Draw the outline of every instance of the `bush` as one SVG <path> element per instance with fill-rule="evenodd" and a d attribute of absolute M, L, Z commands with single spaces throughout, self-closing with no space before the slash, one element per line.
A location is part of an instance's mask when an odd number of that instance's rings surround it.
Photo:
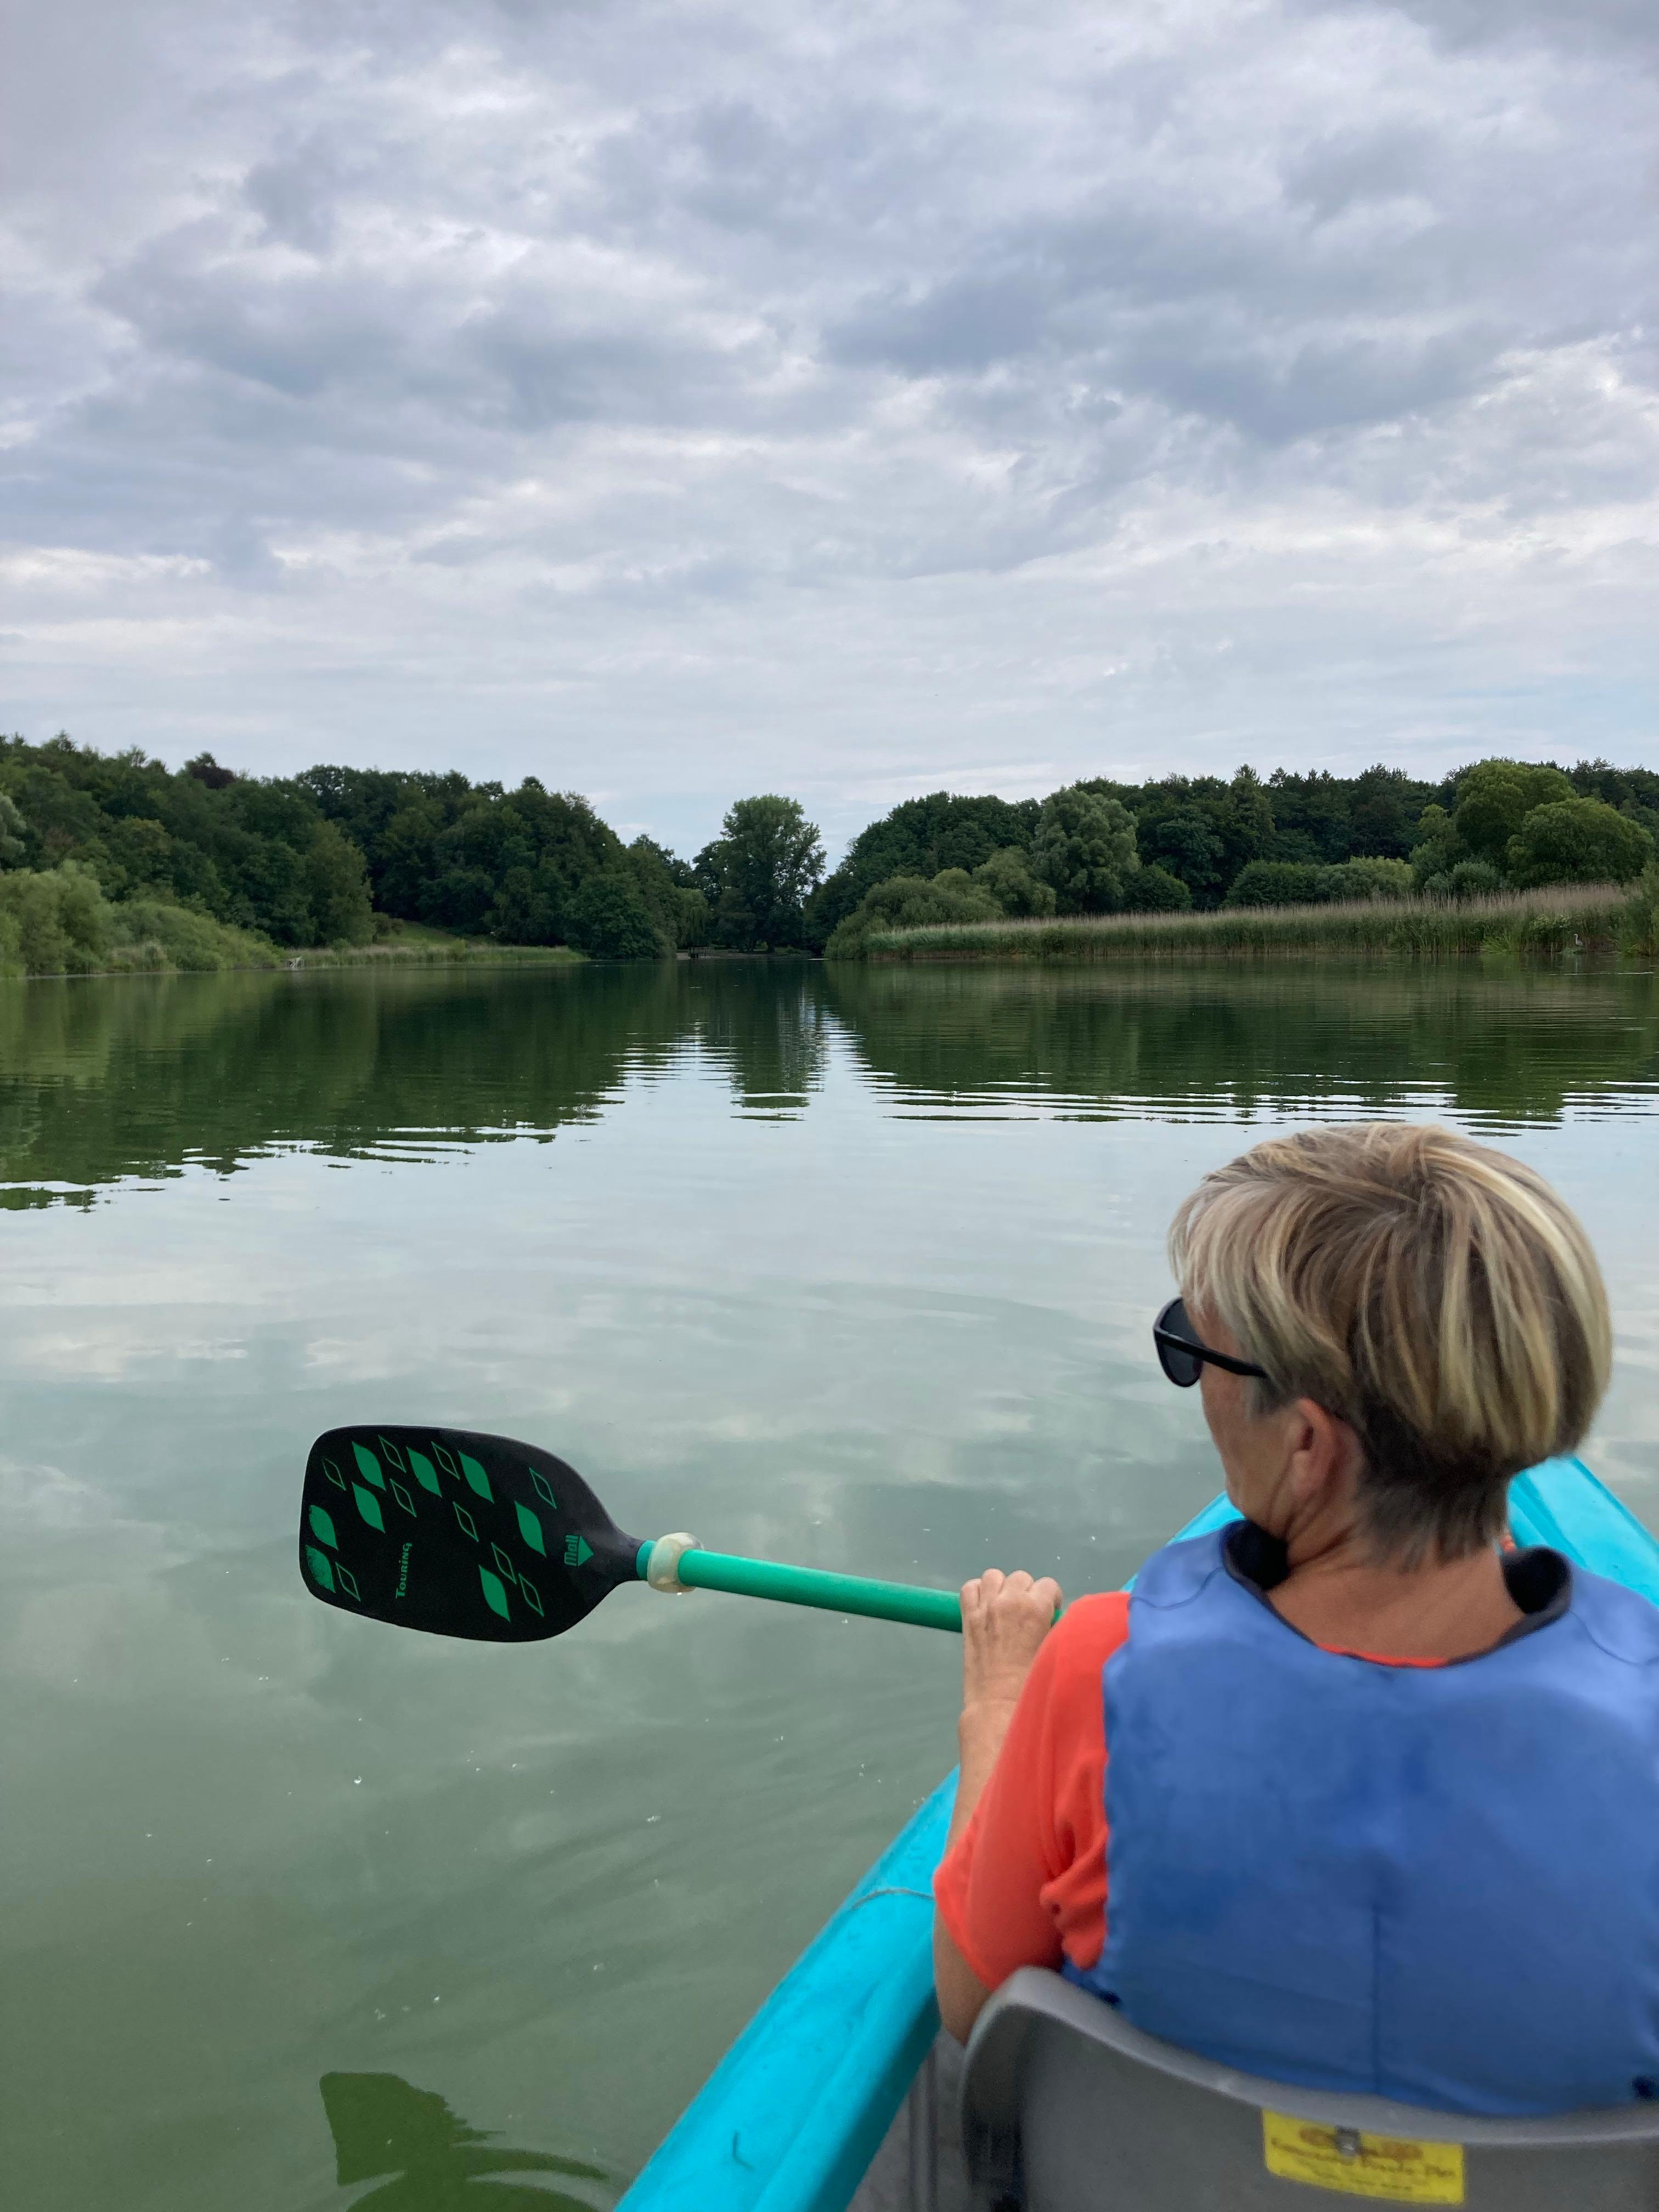
<path fill-rule="evenodd" d="M 1310 863 L 1259 860 L 1249 861 L 1234 879 L 1224 902 L 1230 907 L 1246 906 L 1261 907 L 1318 903 L 1322 898 L 1321 878 L 1327 872 Z"/>
<path fill-rule="evenodd" d="M 210 917 L 160 899 L 134 899 L 105 907 L 103 918 L 106 948 L 101 964 L 113 970 L 145 969 L 200 972 L 275 966 L 280 957 L 266 938 L 216 921 Z"/>
<path fill-rule="evenodd" d="M 156 897 L 110 903 L 90 872 L 70 860 L 52 871 L 14 870 L 0 873 L 0 975 L 77 975 L 108 970 L 200 970 L 274 965 L 277 957 L 269 940 Z"/>
<path fill-rule="evenodd" d="M 1400 900 L 1409 896 L 1414 885 L 1411 864 L 1403 860 L 1382 856 L 1358 856 L 1321 871 L 1320 896 L 1322 901 L 1340 902 L 1381 899 Z"/>
<path fill-rule="evenodd" d="M 1503 879 L 1498 869 L 1484 860 L 1464 860 L 1453 866 L 1443 877 L 1443 895 L 1462 901 L 1494 896 L 1504 887 Z"/>
<path fill-rule="evenodd" d="M 1018 848 L 1004 848 L 995 852 L 972 873 L 971 884 L 994 900 L 1003 915 L 1011 918 L 1044 917 L 1054 914 L 1057 901 L 1054 889 L 1033 873 L 1026 851 Z"/>
<path fill-rule="evenodd" d="M 1527 815 L 1508 848 L 1508 871 L 1511 882 L 1521 887 L 1560 883 L 1626 882 L 1638 878 L 1655 858 L 1654 841 L 1645 830 L 1601 800 L 1573 797 L 1536 807 Z"/>
<path fill-rule="evenodd" d="M 931 881 L 917 877 L 896 877 L 872 888 L 854 910 L 834 930 L 825 948 L 826 959 L 858 959 L 866 957 L 867 940 L 873 931 L 1004 919 L 1002 910 L 990 894 L 976 886 L 963 870 L 947 870 Z"/>
<path fill-rule="evenodd" d="M 12 870 L 0 876 L 0 955 L 10 973 L 34 975 L 89 973 L 100 967 L 106 940 L 102 920 L 106 911 L 94 876 L 71 862 L 53 871 Z"/>
<path fill-rule="evenodd" d="M 1193 893 L 1187 884 L 1164 866 L 1137 865 L 1124 877 L 1123 903 L 1124 911 L 1149 913 L 1187 911 L 1193 906 Z"/>

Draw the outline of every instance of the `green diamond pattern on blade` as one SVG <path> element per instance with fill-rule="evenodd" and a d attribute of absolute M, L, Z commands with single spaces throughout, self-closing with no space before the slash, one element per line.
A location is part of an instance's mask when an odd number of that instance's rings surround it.
<path fill-rule="evenodd" d="M 380 1433 L 379 1439 L 381 1450 L 390 1464 L 400 1472 L 405 1472 L 402 1455 L 398 1446 Z"/>
<path fill-rule="evenodd" d="M 410 1448 L 408 1455 L 410 1468 L 421 1486 L 434 1495 L 441 1495 L 439 1480 L 430 1461 L 423 1455 Z"/>
<path fill-rule="evenodd" d="M 510 1583 L 516 1582 L 516 1573 L 509 1558 L 498 1545 L 492 1544 L 492 1553 L 499 1571 L 505 1580 Z"/>
<path fill-rule="evenodd" d="M 459 1470 L 453 1455 L 442 1443 L 434 1440 L 433 1449 L 434 1456 L 443 1471 L 456 1479 L 459 1480 Z"/>
<path fill-rule="evenodd" d="M 536 1587 L 520 1575 L 518 1584 L 521 1597 L 538 1617 L 544 1617 L 543 1607 Z"/>
<path fill-rule="evenodd" d="M 533 1486 L 546 1504 L 556 1510 L 557 1502 L 550 1483 L 543 1474 L 533 1468 L 529 1469 Z"/>
<path fill-rule="evenodd" d="M 459 1524 L 474 1541 L 478 1541 L 478 1530 L 471 1516 L 466 1509 L 456 1502 L 453 1508 Z"/>
<path fill-rule="evenodd" d="M 307 1563 L 313 1577 L 319 1587 L 331 1593 L 335 1588 L 334 1574 L 331 1563 L 327 1557 L 314 1547 L 307 1546 L 306 1549 Z"/>
<path fill-rule="evenodd" d="M 576 1567 L 586 1564 L 593 1555 L 592 1551 L 583 1538 L 577 1534 L 573 1534 L 567 1538 L 564 1556 L 564 1564 L 568 1567 Z"/>
<path fill-rule="evenodd" d="M 345 1479 L 336 1464 L 325 1456 L 322 1461 L 322 1466 L 326 1478 L 337 1487 L 343 1491 L 347 1486 Z"/>
<path fill-rule="evenodd" d="M 410 1493 L 394 1478 L 389 1480 L 389 1486 L 392 1494 L 404 1511 L 413 1516 L 416 1510 Z"/>
<path fill-rule="evenodd" d="M 481 1565 L 479 1571 L 484 1598 L 489 1607 L 503 1620 L 510 1619 L 507 1590 L 500 1578 Z"/>
<path fill-rule="evenodd" d="M 520 1534 L 523 1540 L 532 1549 L 543 1557 L 546 1557 L 546 1549 L 541 1525 L 537 1516 L 523 1504 L 515 1502 L 515 1509 Z"/>
<path fill-rule="evenodd" d="M 367 1481 L 378 1489 L 385 1488 L 385 1479 L 379 1463 L 374 1454 L 354 1440 L 353 1451 L 360 1471 Z"/>
<path fill-rule="evenodd" d="M 379 1501 L 371 1491 L 360 1485 L 353 1485 L 354 1494 L 359 1512 L 363 1521 L 374 1528 L 384 1533 L 384 1522 Z"/>
<path fill-rule="evenodd" d="M 311 1528 L 319 1542 L 334 1550 L 339 1549 L 338 1542 L 331 1515 L 322 1506 L 314 1504 L 310 1507 L 308 1516 Z"/>
<path fill-rule="evenodd" d="M 463 1452 L 460 1455 L 461 1467 L 468 1483 L 475 1493 L 486 1502 L 493 1502 L 492 1494 L 485 1468 L 474 1458 Z"/>
<path fill-rule="evenodd" d="M 361 1594 L 353 1577 L 348 1569 L 342 1564 L 336 1566 L 335 1571 L 336 1578 L 338 1587 L 356 1603 L 362 1604 Z"/>

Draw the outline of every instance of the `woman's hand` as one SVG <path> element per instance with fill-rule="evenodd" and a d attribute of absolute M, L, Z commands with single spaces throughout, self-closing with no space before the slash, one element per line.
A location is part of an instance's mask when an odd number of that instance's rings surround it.
<path fill-rule="evenodd" d="M 1013 1706 L 1062 1600 L 1059 1584 L 1050 1577 L 1037 1580 L 1024 1571 L 1008 1574 L 992 1568 L 963 1586 L 961 1594 L 963 1644 L 963 1714 Z"/>
<path fill-rule="evenodd" d="M 961 1596 L 963 1644 L 963 1700 L 959 1728 L 960 1767 L 947 1844 L 953 1844 L 965 1828 L 989 1780 L 1030 1671 L 1061 1602 L 1060 1585 L 1051 1577 L 1035 1579 L 1028 1573 L 990 1570 L 962 1587 Z M 963 2042 L 990 1991 L 964 1960 L 942 1917 L 936 1914 L 934 1936 L 935 1980 L 942 2021 L 953 2036 Z"/>

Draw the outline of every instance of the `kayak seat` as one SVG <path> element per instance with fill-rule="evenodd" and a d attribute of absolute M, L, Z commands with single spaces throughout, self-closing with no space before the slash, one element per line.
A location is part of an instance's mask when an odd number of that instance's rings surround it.
<path fill-rule="evenodd" d="M 1043 1969 L 1019 1970 L 985 2004 L 967 2047 L 962 2094 L 963 2136 L 976 2212 L 1012 2205 L 1031 2212 L 1315 2212 L 1322 2202 L 1352 2211 L 1357 2200 L 1467 2206 L 1473 2212 L 1650 2212 L 1659 2207 L 1659 2101 L 1518 2120 L 1451 2114 L 1364 2096 L 1307 2090 L 1236 2071 L 1139 2032 L 1100 1999 Z"/>

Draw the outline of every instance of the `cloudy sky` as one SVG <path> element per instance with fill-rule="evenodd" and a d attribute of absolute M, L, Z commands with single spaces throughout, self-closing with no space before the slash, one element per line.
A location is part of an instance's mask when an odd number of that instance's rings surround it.
<path fill-rule="evenodd" d="M 896 799 L 928 787 L 1040 793 L 1076 775 L 1391 762 L 1437 769 L 1489 750 L 1659 761 L 1659 9 L 1649 0 L 1028 0 L 1011 9 L 924 0 L 59 0 L 8 11 L 0 96 L 0 726 L 283 772 L 321 758 L 465 769 L 586 790 L 611 819 L 695 848 L 735 794 L 778 787 L 805 798 L 834 845 Z"/>

